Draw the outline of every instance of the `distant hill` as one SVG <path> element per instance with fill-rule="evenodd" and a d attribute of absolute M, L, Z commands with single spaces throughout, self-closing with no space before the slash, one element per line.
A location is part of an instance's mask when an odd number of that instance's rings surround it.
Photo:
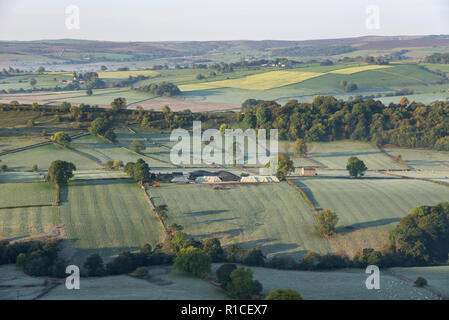
<path fill-rule="evenodd" d="M 168 42 L 119 42 L 67 39 L 34 41 L 0 41 L 0 59 L 2 67 L 9 64 L 17 65 L 38 64 L 54 65 L 61 64 L 83 64 L 105 62 L 151 61 L 159 59 L 169 59 L 164 62 L 176 61 L 183 62 L 233 60 L 245 58 L 296 57 L 333 56 L 363 50 L 365 56 L 367 51 L 393 51 L 406 48 L 449 48 L 449 35 L 430 35 L 426 36 L 369 36 L 349 38 L 296 41 L 271 40 L 255 41 L 248 40 L 228 41 L 190 41 Z"/>

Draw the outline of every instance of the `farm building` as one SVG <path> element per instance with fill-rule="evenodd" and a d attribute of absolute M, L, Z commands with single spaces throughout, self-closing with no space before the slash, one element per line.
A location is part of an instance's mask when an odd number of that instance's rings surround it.
<path fill-rule="evenodd" d="M 279 180 L 277 177 L 273 176 L 248 176 L 246 177 L 242 177 L 240 181 L 242 183 L 264 183 L 279 182 Z"/>
<path fill-rule="evenodd" d="M 187 177 L 181 176 L 176 176 L 169 182 L 176 183 L 188 183 L 190 181 Z"/>
<path fill-rule="evenodd" d="M 173 172 L 171 173 L 160 173 L 156 174 L 156 180 L 162 182 L 171 182 L 174 178 L 179 177 L 183 177 L 183 173 L 181 172 Z"/>
<path fill-rule="evenodd" d="M 217 176 L 203 176 L 201 177 L 197 177 L 195 180 L 196 183 L 219 183 L 223 181 Z"/>
<path fill-rule="evenodd" d="M 222 170 L 221 171 L 211 172 L 203 170 L 198 170 L 189 173 L 189 179 L 191 180 L 195 180 L 199 177 L 210 176 L 214 176 L 219 177 L 221 181 L 239 181 L 240 177 L 230 172 Z"/>
<path fill-rule="evenodd" d="M 316 170 L 315 168 L 311 167 L 302 167 L 301 170 L 301 174 L 304 176 L 313 176 L 317 175 Z"/>

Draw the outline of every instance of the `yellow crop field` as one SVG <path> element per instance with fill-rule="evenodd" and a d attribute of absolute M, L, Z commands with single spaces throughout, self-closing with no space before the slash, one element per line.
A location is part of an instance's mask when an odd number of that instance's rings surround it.
<path fill-rule="evenodd" d="M 137 76 L 141 75 L 145 76 L 154 77 L 159 75 L 161 74 L 156 71 L 152 70 L 131 70 L 127 71 L 112 71 L 98 72 L 98 74 L 100 78 L 114 79 L 124 79 L 129 77 L 130 76 Z"/>
<path fill-rule="evenodd" d="M 242 78 L 217 81 L 184 85 L 180 86 L 180 91 L 188 91 L 203 90 L 227 87 L 250 90 L 266 90 L 304 81 L 324 74 L 325 73 L 292 71 L 273 71 L 252 75 Z"/>
<path fill-rule="evenodd" d="M 392 66 L 380 65 L 367 65 L 363 66 L 355 67 L 339 69 L 328 72 L 328 73 L 335 74 L 352 74 L 364 71 L 373 70 L 384 68 L 389 68 Z"/>

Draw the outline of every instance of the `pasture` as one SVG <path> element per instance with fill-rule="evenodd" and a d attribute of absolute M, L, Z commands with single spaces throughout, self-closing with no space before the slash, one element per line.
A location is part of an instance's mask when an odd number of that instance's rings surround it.
<path fill-rule="evenodd" d="M 85 258 L 94 252 L 100 254 L 106 262 L 112 256 L 126 250 L 134 250 L 149 242 L 153 246 L 162 240 L 163 234 L 162 228 L 146 199 L 143 192 L 136 183 L 118 179 L 116 180 L 94 180 L 71 182 L 68 188 L 63 188 L 61 192 L 62 204 L 60 208 L 61 218 L 68 238 L 75 249 L 75 254 L 71 262 L 81 265 Z"/>
<path fill-rule="evenodd" d="M 351 255 L 359 247 L 368 247 L 379 248 L 388 241 L 388 232 L 393 229 L 398 222 L 414 208 L 420 205 L 433 205 L 439 202 L 449 200 L 449 188 L 429 182 L 388 177 L 381 178 L 375 177 L 357 179 L 343 178 L 313 178 L 304 177 L 291 179 L 307 193 L 318 210 L 329 209 L 337 213 L 339 219 L 337 237 L 330 240 L 334 250 L 341 249 Z"/>
<path fill-rule="evenodd" d="M 234 243 L 239 244 L 247 248 L 260 247 L 267 256 L 287 253 L 296 256 L 300 256 L 308 250 L 320 252 L 330 252 L 330 247 L 326 241 L 312 231 L 315 220 L 315 213 L 297 190 L 286 183 L 232 186 L 227 190 L 215 190 L 209 185 L 186 185 L 164 184 L 159 188 L 150 188 L 148 191 L 156 205 L 168 204 L 168 224 L 175 223 L 182 225 L 187 233 L 199 239 L 214 237 L 220 238 L 223 245 Z"/>
<path fill-rule="evenodd" d="M 346 74 L 344 75 L 357 73 L 365 71 L 381 69 L 389 68 L 392 66 L 380 65 L 363 65 L 365 66 L 360 66 L 345 68 L 329 71 L 329 73 L 342 74 Z"/>

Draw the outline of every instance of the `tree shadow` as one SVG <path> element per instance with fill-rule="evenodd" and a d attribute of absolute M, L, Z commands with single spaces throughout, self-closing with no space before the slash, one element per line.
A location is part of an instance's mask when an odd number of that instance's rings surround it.
<path fill-rule="evenodd" d="M 398 222 L 402 219 L 400 218 L 384 218 L 386 219 L 382 219 L 370 221 L 365 222 L 357 223 L 350 225 L 337 227 L 337 233 L 342 234 L 346 234 L 351 233 L 357 230 L 376 227 Z"/>

